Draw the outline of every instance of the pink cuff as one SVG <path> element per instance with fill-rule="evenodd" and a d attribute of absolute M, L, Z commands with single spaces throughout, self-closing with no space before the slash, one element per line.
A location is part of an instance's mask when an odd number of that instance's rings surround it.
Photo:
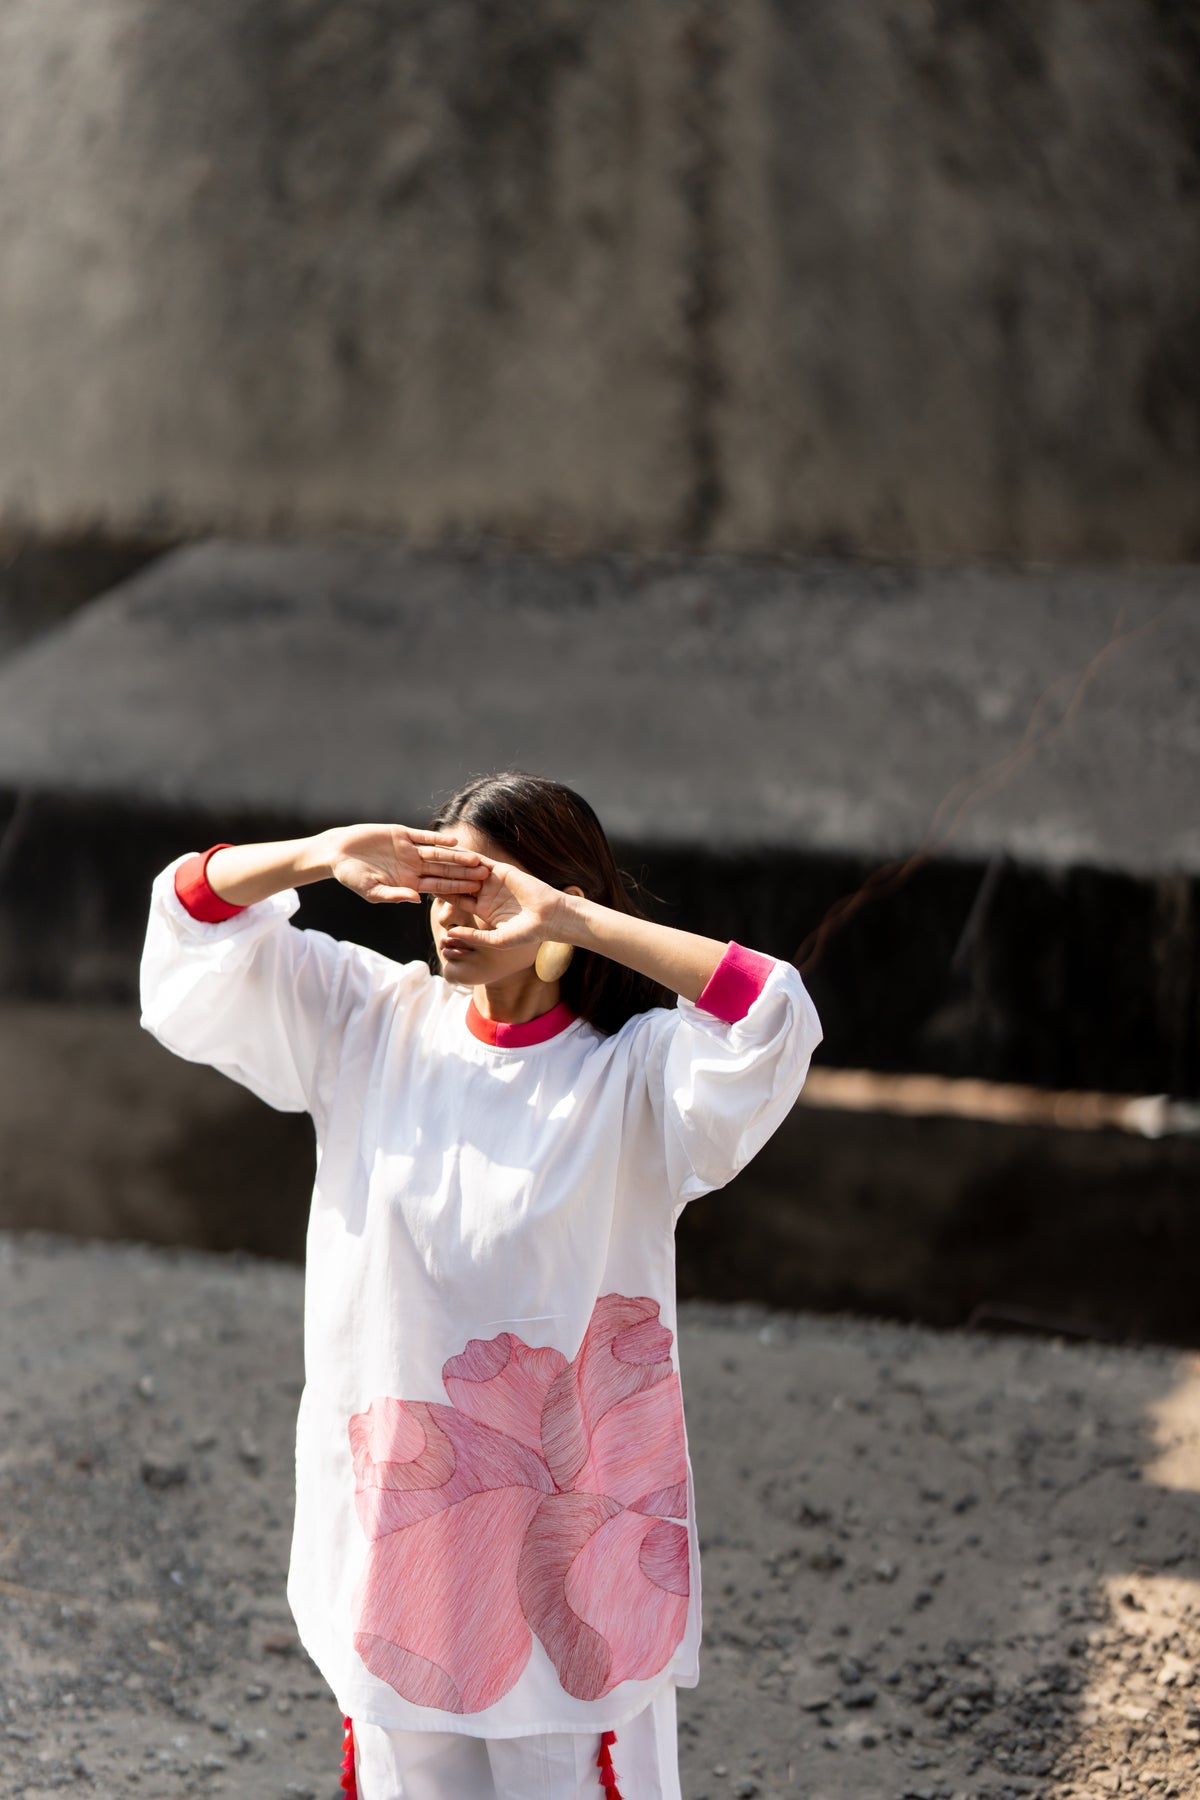
<path fill-rule="evenodd" d="M 734 1023 L 745 1017 L 751 1005 L 761 991 L 775 963 L 774 959 L 762 953 L 746 948 L 731 940 L 724 954 L 695 1004 L 729 1023 Z"/>
<path fill-rule="evenodd" d="M 232 846 L 228 844 L 215 844 L 204 852 L 194 854 L 178 866 L 175 873 L 175 891 L 182 904 L 192 917 L 207 923 L 220 922 L 245 910 L 244 906 L 233 905 L 218 896 L 209 884 L 206 873 L 208 860 L 215 850 Z"/>

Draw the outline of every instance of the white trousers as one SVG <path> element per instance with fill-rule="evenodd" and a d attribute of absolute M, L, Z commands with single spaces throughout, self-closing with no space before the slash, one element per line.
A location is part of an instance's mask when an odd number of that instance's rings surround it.
<path fill-rule="evenodd" d="M 597 1765 L 601 1734 L 557 1734 L 501 1739 L 477 1738 L 458 1733 L 392 1731 L 366 1723 L 354 1723 L 355 1769 L 359 1800 L 608 1800 Z M 668 1682 L 649 1706 L 619 1729 L 610 1755 L 622 1800 L 681 1800 L 678 1767 L 674 1684 Z"/>

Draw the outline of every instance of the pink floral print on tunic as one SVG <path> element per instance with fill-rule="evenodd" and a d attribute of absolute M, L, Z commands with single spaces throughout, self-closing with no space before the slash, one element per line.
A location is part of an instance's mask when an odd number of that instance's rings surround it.
<path fill-rule="evenodd" d="M 462 1714 L 486 1709 L 510 1690 L 526 1666 L 536 1632 L 568 1694 L 582 1700 L 598 1699 L 626 1679 L 646 1679 L 663 1668 L 684 1634 L 688 1602 L 687 1471 L 679 1379 L 669 1362 L 672 1339 L 654 1300 L 610 1294 L 598 1299 L 579 1353 L 572 1362 L 553 1348 L 532 1348 L 511 1333 L 470 1341 L 441 1371 L 451 1405 L 379 1397 L 349 1421 L 358 1515 L 370 1543 L 354 1599 L 355 1648 L 369 1670 L 411 1703 Z"/>

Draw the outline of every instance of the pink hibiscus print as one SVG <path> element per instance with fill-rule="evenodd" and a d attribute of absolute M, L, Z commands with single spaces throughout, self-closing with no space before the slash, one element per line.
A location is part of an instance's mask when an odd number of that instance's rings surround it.
<path fill-rule="evenodd" d="M 370 1671 L 414 1703 L 461 1714 L 483 1710 L 509 1691 L 525 1668 L 536 1632 L 568 1693 L 584 1701 L 600 1698 L 625 1679 L 645 1679 L 662 1669 L 684 1634 L 688 1603 L 687 1474 L 679 1379 L 670 1365 L 671 1333 L 660 1323 L 658 1302 L 612 1294 L 598 1300 L 579 1353 L 571 1363 L 554 1348 L 532 1348 L 511 1333 L 469 1342 L 441 1371 L 451 1405 L 380 1398 L 349 1421 L 358 1515 L 371 1544 L 354 1599 L 356 1650 Z"/>

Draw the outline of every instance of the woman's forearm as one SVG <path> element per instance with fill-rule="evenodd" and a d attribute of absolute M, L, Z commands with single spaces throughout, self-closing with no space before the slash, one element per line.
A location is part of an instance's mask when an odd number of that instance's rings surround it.
<path fill-rule="evenodd" d="M 610 958 L 646 976 L 690 1000 L 698 999 L 728 948 L 726 943 L 617 911 L 582 897 L 563 893 L 554 928 L 554 937 Z"/>
<path fill-rule="evenodd" d="M 332 832 L 322 831 L 306 837 L 270 842 L 233 845 L 216 850 L 208 860 L 206 873 L 209 884 L 220 899 L 237 906 L 249 905 L 284 890 L 327 878 L 331 874 Z"/>

